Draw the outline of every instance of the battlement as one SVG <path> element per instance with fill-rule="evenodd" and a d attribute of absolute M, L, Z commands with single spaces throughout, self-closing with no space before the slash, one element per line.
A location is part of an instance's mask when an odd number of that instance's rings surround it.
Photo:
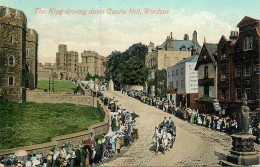
<path fill-rule="evenodd" d="M 37 31 L 36 31 L 33 29 L 27 28 L 26 31 L 27 32 L 26 35 L 26 40 L 29 41 L 33 42 L 38 43 L 38 35 Z"/>
<path fill-rule="evenodd" d="M 85 49 L 83 53 L 81 53 L 81 57 L 85 57 L 92 56 L 98 57 L 100 55 L 98 53 L 94 51 L 89 51 L 91 50 L 87 51 Z"/>
<path fill-rule="evenodd" d="M 15 9 L 2 6 L 0 6 L 0 23 L 8 24 L 8 25 L 21 27 L 22 28 L 26 28 L 27 24 L 27 19 L 24 13 L 21 11 Z"/>

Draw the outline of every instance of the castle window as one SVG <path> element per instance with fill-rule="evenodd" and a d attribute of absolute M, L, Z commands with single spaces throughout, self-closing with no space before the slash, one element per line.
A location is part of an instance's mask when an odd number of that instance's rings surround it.
<path fill-rule="evenodd" d="M 9 86 L 15 85 L 14 84 L 14 80 L 13 76 L 10 76 L 9 79 Z"/>
<path fill-rule="evenodd" d="M 9 59 L 9 65 L 14 65 L 14 56 L 10 56 Z"/>
<path fill-rule="evenodd" d="M 12 34 L 11 36 L 11 44 L 13 44 L 14 43 L 13 36 Z"/>
<path fill-rule="evenodd" d="M 76 72 L 76 67 L 75 70 Z"/>
<path fill-rule="evenodd" d="M 245 51 L 250 50 L 252 50 L 253 40 L 252 36 L 250 37 L 245 37 L 244 42 L 244 49 Z"/>
<path fill-rule="evenodd" d="M 26 53 L 27 57 L 29 56 L 29 51 L 28 49 Z"/>
<path fill-rule="evenodd" d="M 85 66 L 84 68 L 84 73 L 85 71 Z"/>
<path fill-rule="evenodd" d="M 204 86 L 204 96 L 209 96 L 209 86 Z"/>

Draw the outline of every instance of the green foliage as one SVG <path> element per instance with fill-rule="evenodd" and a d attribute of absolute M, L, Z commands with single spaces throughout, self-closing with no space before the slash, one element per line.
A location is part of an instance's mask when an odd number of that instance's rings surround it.
<path fill-rule="evenodd" d="M 46 104 L 34 103 L 10 103 L 6 102 L 0 104 L 0 146 L 1 149 L 6 149 L 31 145 L 43 143 L 50 142 L 53 137 L 87 130 L 90 125 L 103 121 L 102 115 L 97 108 L 84 105 L 66 104 L 52 104 L 44 103 Z"/>
<path fill-rule="evenodd" d="M 199 101 L 213 101 L 217 99 L 214 97 L 204 96 L 197 99 Z"/>
<path fill-rule="evenodd" d="M 147 46 L 144 45 L 140 43 L 138 43 L 133 45 L 123 53 L 118 51 L 113 51 L 109 56 L 105 73 L 106 79 L 106 80 L 110 80 L 111 79 L 114 81 L 115 85 L 119 86 L 121 84 L 142 85 L 144 85 L 147 80 L 147 70 L 145 64 L 145 58 L 147 54 Z"/>
<path fill-rule="evenodd" d="M 54 80 L 54 91 L 59 91 L 74 92 L 76 89 L 77 91 L 77 86 L 70 81 L 62 80 Z M 49 80 L 38 80 L 38 88 L 43 90 L 45 89 L 49 90 L 49 84 Z M 50 86 L 51 86 L 51 91 L 52 89 L 52 84 Z M 51 84 L 52 82 L 52 81 L 51 79 Z"/>
<path fill-rule="evenodd" d="M 157 70 L 155 73 L 155 80 L 154 78 L 155 82 L 154 80 L 155 84 L 155 92 L 156 96 L 161 98 L 165 98 L 167 93 L 167 72 L 164 68 L 164 70 Z"/>
<path fill-rule="evenodd" d="M 86 81 L 90 81 L 91 80 L 95 81 L 95 79 L 98 79 L 100 82 L 102 79 L 102 77 L 97 75 L 92 76 L 92 75 L 88 73 L 85 79 Z"/>

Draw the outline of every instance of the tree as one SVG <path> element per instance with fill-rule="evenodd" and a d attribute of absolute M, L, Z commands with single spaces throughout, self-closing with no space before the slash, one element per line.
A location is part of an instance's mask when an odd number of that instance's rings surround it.
<path fill-rule="evenodd" d="M 106 80 L 108 80 L 112 79 L 117 86 L 122 85 L 120 84 L 140 85 L 144 85 L 147 80 L 147 70 L 145 64 L 145 57 L 147 53 L 147 46 L 144 45 L 140 43 L 136 43 L 138 44 L 134 44 L 128 48 L 125 52 L 114 51 L 110 54 L 108 58 L 106 70 L 105 72 Z"/>

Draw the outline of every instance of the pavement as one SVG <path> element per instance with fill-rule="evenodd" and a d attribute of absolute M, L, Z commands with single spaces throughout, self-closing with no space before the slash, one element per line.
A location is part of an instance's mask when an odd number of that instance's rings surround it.
<path fill-rule="evenodd" d="M 114 97 L 127 111 L 131 112 L 135 111 L 139 116 L 136 123 L 139 130 L 139 139 L 134 142 L 130 147 L 124 148 L 122 152 L 115 157 L 108 160 L 104 163 L 99 164 L 98 166 L 219 166 L 219 158 L 222 158 L 229 153 L 232 145 L 232 140 L 230 136 L 222 132 L 215 131 L 211 129 L 204 127 L 192 124 L 178 118 L 173 115 L 166 113 L 161 110 L 143 103 L 131 97 L 122 94 L 118 91 L 105 91 L 103 96 Z M 167 119 L 170 115 L 176 126 L 177 135 L 172 149 L 164 154 L 160 153 L 155 154 L 153 147 L 152 138 L 155 127 L 160 124 L 166 115 Z M 259 145 L 255 143 L 255 148 L 259 156 Z"/>

